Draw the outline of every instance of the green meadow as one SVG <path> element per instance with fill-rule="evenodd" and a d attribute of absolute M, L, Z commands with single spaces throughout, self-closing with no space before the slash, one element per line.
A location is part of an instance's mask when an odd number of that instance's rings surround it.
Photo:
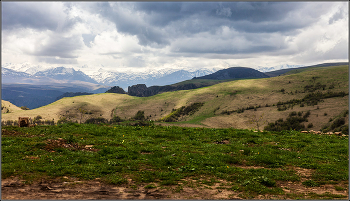
<path fill-rule="evenodd" d="M 13 176 L 23 179 L 27 185 L 42 179 L 49 179 L 77 178 L 81 180 L 93 180 L 99 177 L 104 183 L 119 186 L 143 186 L 147 188 L 166 188 L 170 186 L 175 187 L 180 192 L 184 187 L 197 188 L 204 185 L 209 187 L 224 180 L 226 185 L 218 187 L 235 193 L 243 199 L 255 199 L 258 195 L 277 196 L 282 199 L 344 199 L 348 196 L 332 193 L 303 193 L 296 191 L 292 186 L 286 187 L 289 182 L 301 188 L 320 188 L 331 185 L 334 190 L 341 191 L 348 190 L 348 171 L 349 157 L 348 136 L 305 134 L 294 130 L 277 132 L 255 132 L 250 130 L 234 129 L 195 128 L 170 126 L 157 126 L 151 122 L 146 126 L 106 125 L 68 123 L 50 126 L 39 126 L 27 128 L 10 126 L 2 127 L 2 180 Z M 308 171 L 310 175 L 299 174 L 299 170 Z"/>

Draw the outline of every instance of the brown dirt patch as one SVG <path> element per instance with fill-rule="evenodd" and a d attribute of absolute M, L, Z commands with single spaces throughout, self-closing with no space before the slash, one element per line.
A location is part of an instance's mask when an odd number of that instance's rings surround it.
<path fill-rule="evenodd" d="M 346 197 L 340 198 L 345 200 L 349 198 L 348 186 L 347 182 L 340 182 L 340 183 L 336 185 L 328 184 L 322 185 L 318 187 L 308 187 L 304 186 L 301 182 L 281 181 L 276 181 L 277 185 L 281 187 L 285 193 L 290 194 L 299 194 L 297 195 L 304 194 L 304 195 L 311 194 L 316 194 L 320 195 L 325 194 L 329 194 L 345 196 Z M 339 186 L 345 189 L 341 191 L 337 191 L 334 186 Z"/>
<path fill-rule="evenodd" d="M 96 152 L 99 150 L 93 148 L 93 145 L 79 145 L 76 143 L 67 143 L 67 140 L 60 138 L 56 139 L 58 140 L 50 139 L 49 138 L 46 142 L 46 144 L 45 149 L 48 151 L 54 152 L 56 148 L 66 148 L 72 150 L 79 150 L 92 151 Z"/>
<path fill-rule="evenodd" d="M 11 199 L 36 200 L 41 199 L 67 199 L 71 200 L 84 199 L 112 200 L 135 199 L 145 199 L 149 200 L 154 199 L 173 199 L 171 200 L 184 199 L 242 199 L 238 197 L 236 192 L 226 189 L 221 188 L 217 189 L 220 186 L 222 186 L 222 181 L 211 186 L 203 185 L 199 187 L 193 187 L 184 186 L 180 188 L 179 186 L 169 186 L 161 187 L 154 184 L 155 188 L 149 189 L 144 187 L 147 185 L 140 185 L 136 187 L 133 185 L 111 185 L 103 183 L 97 179 L 90 181 L 79 181 L 72 178 L 66 179 L 70 181 L 63 182 L 53 181 L 44 181 L 36 182 L 30 185 L 24 185 L 23 181 L 12 177 L 7 179 L 2 180 L 2 199 L 10 200 Z"/>
<path fill-rule="evenodd" d="M 155 188 L 147 188 L 147 184 L 136 185 L 132 179 L 128 179 L 128 184 L 120 185 L 112 185 L 104 183 L 98 178 L 91 181 L 80 181 L 76 178 L 69 178 L 65 176 L 61 178 L 57 178 L 52 180 L 43 180 L 29 184 L 24 184 L 25 180 L 20 180 L 12 176 L 12 177 L 2 180 L 2 199 L 22 199 L 27 200 L 50 199 L 69 199 L 73 200 L 80 199 L 116 200 L 129 199 L 169 199 L 173 200 L 196 199 L 242 199 L 241 192 L 229 189 L 236 184 L 220 179 L 208 184 L 209 178 L 202 176 L 199 178 L 186 178 L 178 182 L 178 185 L 166 186 L 161 186 L 156 183 L 151 183 Z M 314 199 L 315 197 L 322 198 L 327 195 L 344 196 L 340 199 L 348 199 L 348 182 L 344 181 L 334 185 L 332 184 L 321 185 L 320 187 L 305 187 L 301 182 L 311 177 L 313 170 L 296 167 L 290 167 L 294 170 L 301 176 L 302 180 L 297 182 L 285 181 L 276 181 L 277 186 L 282 188 L 285 193 L 284 195 L 258 195 L 253 199 L 294 199 L 298 197 L 306 199 Z M 265 168 L 256 166 L 236 166 L 242 168 Z M 336 190 L 335 186 L 341 187 L 345 190 Z"/>
<path fill-rule="evenodd" d="M 20 132 L 15 131 L 13 130 L 1 129 L 1 135 L 6 136 L 13 136 L 26 135 Z"/>

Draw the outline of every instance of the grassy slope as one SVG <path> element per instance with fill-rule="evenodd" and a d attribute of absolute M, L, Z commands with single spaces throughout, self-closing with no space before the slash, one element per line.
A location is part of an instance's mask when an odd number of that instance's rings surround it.
<path fill-rule="evenodd" d="M 288 75 L 262 79 L 257 79 L 239 80 L 217 84 L 212 86 L 197 89 L 163 93 L 150 97 L 141 98 L 118 94 L 97 94 L 86 96 L 64 98 L 49 105 L 37 109 L 26 111 L 16 111 L 2 116 L 3 120 L 15 120 L 20 116 L 29 116 L 33 118 L 37 115 L 41 115 L 44 119 L 52 120 L 53 119 L 58 120 L 63 115 L 74 120 L 79 120 L 78 108 L 82 108 L 93 113 L 89 115 L 84 115 L 84 119 L 92 117 L 103 117 L 107 119 L 111 119 L 112 111 L 122 118 L 129 118 L 135 115 L 138 110 L 143 110 L 148 118 L 156 120 L 169 114 L 173 108 L 178 108 L 185 105 L 196 102 L 205 102 L 204 106 L 196 113 L 192 116 L 185 119 L 185 121 L 175 123 L 178 125 L 197 125 L 223 128 L 227 127 L 244 128 L 255 128 L 255 125 L 250 124 L 250 120 L 255 116 L 259 116 L 263 114 L 265 126 L 267 122 L 273 122 L 280 118 L 286 118 L 292 110 L 281 111 L 277 111 L 277 107 L 264 107 L 257 109 L 257 111 L 250 110 L 240 114 L 234 113 L 230 115 L 225 115 L 219 114 L 225 110 L 233 110 L 244 107 L 261 105 L 262 106 L 275 104 L 279 101 L 285 101 L 293 99 L 300 99 L 304 97 L 306 93 L 300 93 L 294 94 L 295 90 L 302 91 L 305 85 L 313 84 L 312 77 L 317 77 L 316 82 L 320 82 L 327 85 L 326 89 L 333 83 L 336 87 L 331 91 L 348 91 L 348 66 L 338 66 L 334 67 L 322 67 L 306 69 L 302 72 L 294 74 L 291 70 Z M 327 99 L 318 105 L 319 109 L 315 106 L 301 107 L 295 106 L 293 111 L 304 111 L 311 110 L 311 114 L 309 122 L 314 124 L 314 130 L 320 129 L 323 124 L 328 122 L 328 119 L 337 115 L 344 110 L 348 109 L 348 96 L 341 98 L 335 98 Z M 279 92 L 283 87 L 287 93 Z M 328 116 L 321 116 L 326 112 Z M 293 95 L 289 93 L 293 91 Z"/>
<path fill-rule="evenodd" d="M 1 106 L 3 109 L 2 108 L 2 113 L 6 113 L 7 111 L 8 109 L 9 111 L 10 112 L 21 111 L 22 109 L 11 103 L 9 101 L 1 100 Z"/>

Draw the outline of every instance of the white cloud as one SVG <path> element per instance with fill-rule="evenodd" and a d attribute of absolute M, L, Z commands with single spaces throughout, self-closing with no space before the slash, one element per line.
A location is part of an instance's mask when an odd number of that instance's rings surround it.
<path fill-rule="evenodd" d="M 165 68 L 170 67 L 181 68 L 218 67 L 239 66 L 252 67 L 265 65 L 272 66 L 283 64 L 303 64 L 332 61 L 343 61 L 348 59 L 348 2 L 319 2 L 315 3 L 299 2 L 292 2 L 287 5 L 282 2 L 277 4 L 271 3 L 256 4 L 244 2 L 227 2 L 220 4 L 211 3 L 201 4 L 176 2 L 167 7 L 167 3 L 159 4 L 155 2 L 147 4 L 128 2 L 60 2 L 32 3 L 18 2 L 3 4 L 7 9 L 3 17 L 2 44 L 2 63 L 29 62 L 45 65 L 63 64 L 69 67 L 88 65 L 89 69 L 103 65 L 106 69 L 135 68 Z M 275 9 L 282 7 L 283 12 L 271 13 L 270 5 Z M 254 17 L 246 17 L 246 12 L 254 12 Z M 23 15 L 25 10 L 33 15 Z"/>

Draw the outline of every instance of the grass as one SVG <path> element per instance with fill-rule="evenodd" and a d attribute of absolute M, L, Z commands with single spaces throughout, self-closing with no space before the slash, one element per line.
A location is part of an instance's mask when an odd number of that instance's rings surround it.
<path fill-rule="evenodd" d="M 277 183 L 283 181 L 300 182 L 301 177 L 295 172 L 296 167 L 311 169 L 315 171 L 308 180 L 303 182 L 303 186 L 311 186 L 324 185 L 332 182 L 336 184 L 343 181 L 348 181 L 348 138 L 336 136 L 305 134 L 294 131 L 270 132 L 253 132 L 249 130 L 226 129 L 195 128 L 168 126 L 151 126 L 147 127 L 135 126 L 82 124 L 70 123 L 52 126 L 38 126 L 30 128 L 8 127 L 3 127 L 2 134 L 2 179 L 15 176 L 25 179 L 29 183 L 45 177 L 53 179 L 65 176 L 78 178 L 84 180 L 92 180 L 100 177 L 104 182 L 116 185 L 128 184 L 128 179 L 132 179 L 136 185 L 145 184 L 147 188 L 154 188 L 158 186 L 178 186 L 176 191 L 180 191 L 184 187 L 179 184 L 180 180 L 191 178 L 202 178 L 197 181 L 210 186 L 217 183 L 219 179 L 231 182 L 233 190 L 242 192 L 242 195 L 256 196 L 261 194 L 270 195 L 280 195 L 285 193 Z M 86 145 L 94 145 L 90 148 L 85 148 Z M 250 166 L 260 167 L 254 169 Z"/>

